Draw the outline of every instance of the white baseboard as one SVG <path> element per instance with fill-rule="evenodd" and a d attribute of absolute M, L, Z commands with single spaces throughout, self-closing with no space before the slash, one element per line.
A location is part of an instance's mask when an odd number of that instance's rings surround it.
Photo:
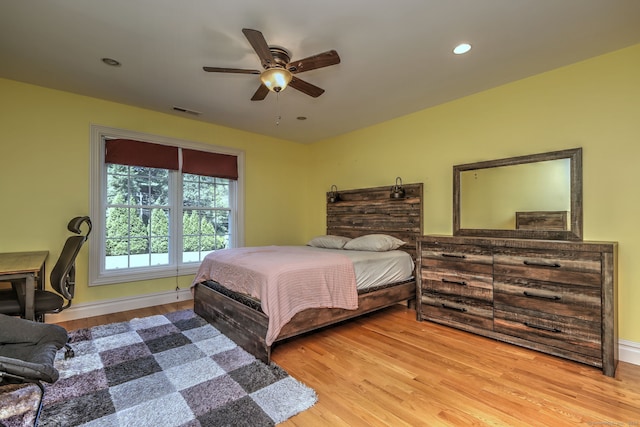
<path fill-rule="evenodd" d="M 619 339 L 619 360 L 625 362 L 637 365 L 640 365 L 640 343 L 635 342 L 621 339 Z"/>
<path fill-rule="evenodd" d="M 193 298 L 190 289 L 182 289 L 178 291 L 170 291 L 109 300 L 104 300 L 96 302 L 74 304 L 68 309 L 56 314 L 47 314 L 46 319 L 47 323 L 54 323 L 72 320 L 136 309 L 144 308 L 152 306 L 172 303 L 189 300 Z"/>
<path fill-rule="evenodd" d="M 48 323 L 54 323 L 107 314 L 165 304 L 174 302 L 191 300 L 193 298 L 190 289 L 182 289 L 178 292 L 172 291 L 144 295 L 132 297 L 77 304 L 62 312 L 57 314 L 50 314 L 46 316 Z M 640 343 L 621 339 L 619 341 L 619 360 L 625 362 L 637 365 L 640 365 Z"/>

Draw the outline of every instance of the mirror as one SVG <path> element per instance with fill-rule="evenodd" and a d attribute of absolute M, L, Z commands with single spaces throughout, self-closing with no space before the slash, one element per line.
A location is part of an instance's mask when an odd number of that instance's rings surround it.
<path fill-rule="evenodd" d="M 582 240 L 582 148 L 564 150 L 453 166 L 454 185 L 453 228 L 454 235 L 467 236 L 521 238 L 556 240 Z"/>

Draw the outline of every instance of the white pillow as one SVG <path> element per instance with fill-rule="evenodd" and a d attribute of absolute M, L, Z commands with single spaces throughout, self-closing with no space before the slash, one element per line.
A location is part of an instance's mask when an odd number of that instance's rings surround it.
<path fill-rule="evenodd" d="M 405 242 L 392 236 L 384 234 L 371 234 L 352 239 L 344 245 L 343 249 L 348 250 L 374 251 L 379 252 L 394 250 L 405 244 Z"/>
<path fill-rule="evenodd" d="M 351 240 L 350 238 L 346 237 L 331 235 L 325 235 L 323 236 L 318 236 L 310 240 L 307 244 L 309 246 L 321 248 L 334 249 L 342 249 L 345 244 Z"/>

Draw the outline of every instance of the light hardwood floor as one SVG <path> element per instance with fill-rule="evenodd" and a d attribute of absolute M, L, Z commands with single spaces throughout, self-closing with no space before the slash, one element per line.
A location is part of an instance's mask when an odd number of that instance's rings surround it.
<path fill-rule="evenodd" d="M 416 322 L 414 311 L 398 305 L 387 310 L 279 344 L 274 348 L 273 360 L 294 377 L 316 390 L 319 400 L 314 407 L 286 421 L 282 426 L 574 426 L 640 426 L 640 366 L 620 362 L 615 379 L 606 377 L 597 369 L 427 322 Z M 190 301 L 62 323 L 68 330 L 141 317 L 192 307 L 192 303 Z"/>

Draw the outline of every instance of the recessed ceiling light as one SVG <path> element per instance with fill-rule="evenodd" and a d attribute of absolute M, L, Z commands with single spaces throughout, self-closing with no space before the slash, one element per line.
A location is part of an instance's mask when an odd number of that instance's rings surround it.
<path fill-rule="evenodd" d="M 471 50 L 471 45 L 467 43 L 463 43 L 461 44 L 460 44 L 453 49 L 453 53 L 459 55 L 466 53 Z"/>
<path fill-rule="evenodd" d="M 104 63 L 110 66 L 118 67 L 122 64 L 118 61 L 114 59 L 105 57 L 101 59 Z"/>
<path fill-rule="evenodd" d="M 298 115 L 297 120 L 303 121 L 307 119 L 307 117 L 303 116 L 299 116 Z"/>

